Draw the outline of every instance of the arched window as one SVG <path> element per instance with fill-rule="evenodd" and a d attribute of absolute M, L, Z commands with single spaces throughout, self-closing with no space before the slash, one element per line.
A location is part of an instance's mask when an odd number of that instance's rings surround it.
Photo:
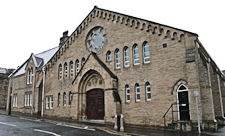
<path fill-rule="evenodd" d="M 58 78 L 61 79 L 62 77 L 62 66 L 63 65 L 59 64 L 58 73 Z"/>
<path fill-rule="evenodd" d="M 67 78 L 68 76 L 68 67 L 66 61 L 64 64 L 64 77 Z"/>
<path fill-rule="evenodd" d="M 124 65 L 125 67 L 129 67 L 130 63 L 129 62 L 129 49 L 126 45 L 126 47 L 124 47 Z"/>
<path fill-rule="evenodd" d="M 144 42 L 143 45 L 143 57 L 144 63 L 149 63 L 150 61 L 150 48 L 148 42 Z"/>
<path fill-rule="evenodd" d="M 33 76 L 33 69 L 31 67 L 30 72 L 30 79 L 29 83 L 32 84 Z"/>
<path fill-rule="evenodd" d="M 63 95 L 63 106 L 66 106 L 66 92 L 64 92 Z"/>
<path fill-rule="evenodd" d="M 58 93 L 58 101 L 57 106 L 59 107 L 60 106 L 61 98 L 60 93 Z"/>
<path fill-rule="evenodd" d="M 70 78 L 72 78 L 74 74 L 74 70 L 73 61 L 70 61 Z"/>
<path fill-rule="evenodd" d="M 71 105 L 73 96 L 72 92 L 70 90 L 69 95 L 69 105 Z"/>
<path fill-rule="evenodd" d="M 134 44 L 133 49 L 134 65 L 136 65 L 140 64 L 140 58 L 139 53 L 139 49 L 137 44 Z"/>
<path fill-rule="evenodd" d="M 141 97 L 140 99 L 140 87 L 138 83 L 136 83 L 135 86 L 135 90 L 136 102 L 140 101 Z"/>
<path fill-rule="evenodd" d="M 81 65 L 83 66 L 85 62 L 86 61 L 84 57 L 83 57 L 81 61 Z"/>
<path fill-rule="evenodd" d="M 115 68 L 118 69 L 120 68 L 120 54 L 119 49 L 116 49 L 115 52 Z"/>
<path fill-rule="evenodd" d="M 112 61 L 112 56 L 111 51 L 107 51 L 106 56 L 106 61 L 109 61 L 107 62 Z"/>
<path fill-rule="evenodd" d="M 147 81 L 145 85 L 146 93 L 146 99 L 147 101 L 151 100 L 151 92 L 150 83 L 148 82 Z"/>
<path fill-rule="evenodd" d="M 76 63 L 76 76 L 78 74 L 79 70 L 79 60 L 77 58 Z"/>
<path fill-rule="evenodd" d="M 27 74 L 27 84 L 29 84 L 30 78 L 30 69 L 28 67 Z"/>
<path fill-rule="evenodd" d="M 126 102 L 130 102 L 130 90 L 129 85 L 125 85 L 125 90 L 126 98 Z"/>

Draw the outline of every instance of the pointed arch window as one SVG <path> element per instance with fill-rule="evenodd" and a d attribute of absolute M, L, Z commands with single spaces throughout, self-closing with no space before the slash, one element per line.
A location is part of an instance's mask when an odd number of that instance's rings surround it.
<path fill-rule="evenodd" d="M 31 68 L 30 71 L 30 79 L 29 83 L 32 84 L 33 76 L 33 68 Z"/>
<path fill-rule="evenodd" d="M 76 63 L 76 76 L 78 74 L 79 70 L 79 60 L 77 58 Z"/>
<path fill-rule="evenodd" d="M 107 62 L 112 61 L 112 56 L 111 51 L 107 51 L 106 56 L 106 60 Z"/>
<path fill-rule="evenodd" d="M 146 93 L 146 101 L 150 101 L 151 99 L 151 89 L 149 81 L 148 83 L 147 81 L 145 85 Z"/>
<path fill-rule="evenodd" d="M 72 78 L 74 74 L 74 70 L 73 61 L 70 61 L 70 78 Z"/>
<path fill-rule="evenodd" d="M 63 65 L 59 64 L 58 73 L 58 79 L 61 79 L 62 77 L 62 66 Z"/>
<path fill-rule="evenodd" d="M 71 105 L 73 97 L 73 95 L 71 91 L 69 93 L 69 105 Z"/>
<path fill-rule="evenodd" d="M 81 65 L 83 66 L 85 62 L 86 61 L 84 57 L 83 57 L 81 61 Z"/>
<path fill-rule="evenodd" d="M 140 101 L 141 97 L 140 99 L 140 87 L 138 83 L 136 83 L 135 86 L 135 92 L 136 102 Z"/>
<path fill-rule="evenodd" d="M 119 49 L 116 49 L 115 52 L 115 68 L 118 69 L 120 68 L 120 53 Z"/>
<path fill-rule="evenodd" d="M 129 85 L 125 85 L 125 90 L 126 98 L 126 102 L 130 102 L 130 90 Z"/>
<path fill-rule="evenodd" d="M 30 69 L 28 67 L 27 74 L 27 84 L 29 84 L 30 78 Z"/>
<path fill-rule="evenodd" d="M 150 47 L 148 43 L 148 42 L 145 41 L 143 44 L 143 57 L 144 63 L 149 63 L 150 61 Z"/>
<path fill-rule="evenodd" d="M 67 78 L 68 76 L 68 67 L 66 61 L 64 64 L 64 77 Z"/>
<path fill-rule="evenodd" d="M 124 47 L 124 65 L 125 67 L 129 67 L 130 64 L 129 59 L 129 49 L 126 45 L 126 47 Z"/>
<path fill-rule="evenodd" d="M 66 106 L 66 92 L 64 92 L 63 95 L 63 106 Z"/>
<path fill-rule="evenodd" d="M 59 92 L 58 94 L 58 101 L 57 105 L 59 108 L 61 100 L 61 96 Z"/>
<path fill-rule="evenodd" d="M 133 49 L 134 65 L 139 65 L 140 63 L 139 49 L 138 45 L 136 44 L 134 44 Z"/>

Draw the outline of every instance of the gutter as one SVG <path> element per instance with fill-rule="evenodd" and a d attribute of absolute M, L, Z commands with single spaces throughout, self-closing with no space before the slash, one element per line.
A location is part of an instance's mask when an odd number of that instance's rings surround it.
<path fill-rule="evenodd" d="M 45 67 L 42 68 L 43 76 L 43 81 L 42 92 L 42 96 L 41 105 L 42 103 L 41 108 L 41 117 L 43 117 L 44 109 L 44 93 L 45 89 L 44 91 L 45 87 L 45 69 L 46 71 Z"/>

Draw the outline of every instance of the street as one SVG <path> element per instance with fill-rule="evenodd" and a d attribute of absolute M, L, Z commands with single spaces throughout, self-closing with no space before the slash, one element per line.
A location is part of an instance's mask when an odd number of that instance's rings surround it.
<path fill-rule="evenodd" d="M 61 123 L 55 123 L 57 124 L 52 123 L 44 122 L 40 120 L 33 120 L 20 117 L 14 117 L 0 114 L 0 136 L 91 136 L 114 136 L 111 134 L 106 133 L 106 132 L 91 128 L 88 128 L 88 126 L 83 127 L 68 125 Z"/>

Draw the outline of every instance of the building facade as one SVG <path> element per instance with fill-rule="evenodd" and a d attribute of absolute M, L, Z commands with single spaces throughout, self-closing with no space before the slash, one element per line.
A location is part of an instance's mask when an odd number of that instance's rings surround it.
<path fill-rule="evenodd" d="M 174 127 L 178 128 L 184 125 L 193 130 L 196 126 L 197 121 L 196 110 L 196 94 L 198 98 L 200 120 L 203 129 L 217 129 L 218 122 L 224 119 L 225 99 L 225 89 L 224 76 L 215 63 L 206 51 L 198 39 L 198 35 L 194 33 L 157 23 L 114 12 L 95 7 L 69 37 L 68 32 L 64 32 L 58 47 L 52 49 L 39 54 L 31 54 L 31 57 L 12 74 L 10 79 L 12 87 L 8 92 L 12 99 L 8 98 L 8 111 L 23 113 L 47 117 L 62 118 L 66 118 L 83 121 L 96 120 L 102 120 L 104 123 L 113 125 L 116 129 L 119 125 L 115 120 L 120 117 L 120 125 L 122 131 L 128 125 L 142 126 L 168 126 L 175 123 Z"/>
<path fill-rule="evenodd" d="M 10 69 L 2 68 L 0 66 L 0 109 L 6 109 L 7 99 L 9 80 L 8 76 L 10 75 L 13 70 L 14 69 Z"/>

